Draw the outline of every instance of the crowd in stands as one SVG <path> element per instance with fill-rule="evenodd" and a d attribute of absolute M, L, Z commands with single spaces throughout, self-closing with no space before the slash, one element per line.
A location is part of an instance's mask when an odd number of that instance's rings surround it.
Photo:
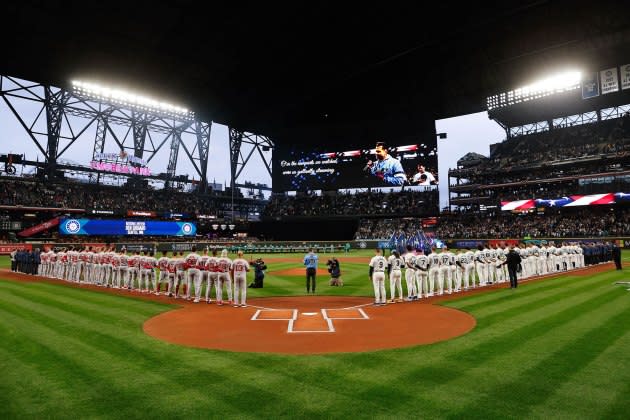
<path fill-rule="evenodd" d="M 335 216 L 346 215 L 350 216 L 365 215 L 389 215 L 393 214 L 400 215 L 413 214 L 417 215 L 428 214 L 434 215 L 438 208 L 438 195 L 436 190 L 419 192 L 415 191 L 405 191 L 396 193 L 364 192 L 353 194 L 338 193 L 333 195 L 326 195 L 289 196 L 281 195 L 273 196 L 265 209 L 264 215 L 270 217 L 295 216 Z"/>
<path fill-rule="evenodd" d="M 511 138 L 491 147 L 490 157 L 473 166 L 451 170 L 451 176 L 456 176 L 474 184 L 496 184 L 526 180 L 543 179 L 608 171 L 607 161 L 627 161 L 630 156 L 630 114 L 626 114 L 624 117 L 600 122 L 580 125 Z M 590 161 L 597 157 L 598 162 L 590 164 L 591 168 L 571 167 L 563 167 L 562 163 L 578 163 L 582 161 Z M 530 172 L 526 171 L 536 168 Z"/>
<path fill-rule="evenodd" d="M 466 195 L 461 195 L 461 197 L 485 197 L 495 199 L 496 204 L 500 201 L 509 201 L 525 199 L 551 199 L 574 195 L 586 195 L 591 194 L 623 192 L 630 191 L 630 174 L 623 176 L 617 176 L 616 178 L 608 177 L 587 182 L 577 180 L 565 181 L 530 183 L 526 183 L 522 182 L 500 187 L 492 188 L 482 188 L 466 191 Z M 457 204 L 455 200 L 451 199 L 452 204 Z"/>
<path fill-rule="evenodd" d="M 611 209 L 610 205 L 598 209 L 591 206 L 577 211 L 562 210 L 550 214 L 538 215 L 532 214 L 518 215 L 497 213 L 497 215 L 465 214 L 440 217 L 440 221 L 435 233 L 438 238 L 445 239 L 460 238 L 464 239 L 475 238 L 569 238 L 590 237 L 621 236 L 630 234 L 630 211 L 626 208 Z"/>
<path fill-rule="evenodd" d="M 32 179 L 0 178 L 0 205 L 17 206 L 52 207 L 70 209 L 74 208 L 104 210 L 149 210 L 157 212 L 171 212 L 193 214 L 197 213 L 216 216 L 220 218 L 231 209 L 231 198 L 220 192 L 216 192 L 202 195 L 169 190 L 162 190 L 142 189 L 67 182 L 62 182 L 54 184 L 38 182 Z M 256 207 L 251 200 L 244 199 L 240 193 L 234 206 L 246 206 L 251 204 L 252 208 Z"/>
<path fill-rule="evenodd" d="M 428 236 L 442 240 L 455 239 L 466 239 L 511 238 L 520 239 L 529 237 L 534 238 L 568 238 L 622 236 L 630 234 L 630 209 L 622 207 L 614 208 L 608 206 L 590 207 L 577 210 L 553 210 L 543 215 L 530 214 L 518 215 L 500 211 L 485 213 L 463 213 L 440 216 L 438 226 L 423 232 Z M 357 240 L 389 240 L 393 237 L 405 236 L 410 239 L 423 230 L 421 218 L 375 218 L 361 220 L 355 238 Z"/>
<path fill-rule="evenodd" d="M 386 219 L 364 219 L 360 220 L 358 229 L 355 236 L 355 240 L 370 239 L 389 239 L 394 235 L 398 235 L 402 234 L 408 237 L 414 236 L 417 232 L 422 230 L 422 221 L 418 218 L 408 218 L 394 219 L 388 218 Z"/>

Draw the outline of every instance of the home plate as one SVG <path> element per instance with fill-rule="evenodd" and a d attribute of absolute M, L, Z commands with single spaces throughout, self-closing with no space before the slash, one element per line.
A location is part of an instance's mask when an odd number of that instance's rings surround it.
<path fill-rule="evenodd" d="M 319 314 L 316 312 L 303 312 L 300 314 L 307 316 L 313 316 Z"/>

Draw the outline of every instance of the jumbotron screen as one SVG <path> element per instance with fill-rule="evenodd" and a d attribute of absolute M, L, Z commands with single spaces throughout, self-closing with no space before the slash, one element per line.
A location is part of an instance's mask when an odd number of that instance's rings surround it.
<path fill-rule="evenodd" d="M 383 142 L 372 144 L 371 148 L 350 147 L 335 149 L 328 147 L 315 147 L 308 150 L 299 145 L 277 148 L 274 152 L 274 176 L 273 180 L 274 190 L 284 191 L 329 190 L 356 188 L 397 187 L 411 185 L 425 186 L 429 189 L 437 188 L 437 146 L 435 140 L 430 144 L 425 143 L 407 144 L 394 144 Z"/>

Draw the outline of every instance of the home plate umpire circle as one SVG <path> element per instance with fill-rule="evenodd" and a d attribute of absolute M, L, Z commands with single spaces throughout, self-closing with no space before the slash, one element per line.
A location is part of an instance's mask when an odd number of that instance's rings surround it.
<path fill-rule="evenodd" d="M 312 354 L 372 351 L 433 343 L 462 335 L 470 331 L 477 324 L 472 316 L 464 312 L 423 301 L 399 303 L 372 307 L 370 298 L 321 296 L 259 298 L 249 300 L 246 308 L 201 304 L 184 303 L 183 308 L 164 313 L 150 319 L 144 325 L 144 331 L 153 337 L 173 343 L 195 347 L 235 351 L 295 354 Z"/>

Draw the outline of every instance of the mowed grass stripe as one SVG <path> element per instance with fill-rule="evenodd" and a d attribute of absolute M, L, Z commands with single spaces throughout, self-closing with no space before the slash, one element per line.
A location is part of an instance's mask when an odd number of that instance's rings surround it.
<path fill-rule="evenodd" d="M 86 404 L 73 408 L 78 411 L 85 412 L 89 401 L 98 401 L 102 406 L 96 411 L 101 413 L 109 406 L 119 406 L 117 417 L 137 417 L 141 414 L 133 411 L 136 403 L 144 398 L 153 397 L 149 390 L 168 390 L 170 395 L 174 395 L 196 404 L 207 404 L 207 395 L 202 390 L 190 389 L 191 382 L 175 382 L 158 373 L 163 367 L 154 365 L 152 370 L 146 365 L 146 353 L 128 352 L 123 359 L 118 355 L 113 358 L 108 349 L 93 345 L 87 340 L 79 340 L 47 327 L 42 327 L 40 323 L 23 320 L 22 324 L 28 333 L 24 335 L 37 344 L 39 348 L 37 353 L 32 354 L 30 359 L 38 359 L 38 369 L 45 373 L 53 371 L 66 378 L 62 388 L 76 405 L 85 399 Z M 217 400 L 214 406 L 222 410 L 227 410 L 231 407 Z M 207 387 L 208 392 L 220 392 L 214 383 Z M 12 322 L 18 322 L 16 317 L 12 317 Z M 20 358 L 24 355 L 18 354 L 13 357 Z M 217 374 L 215 378 L 219 379 L 221 375 Z"/>
<path fill-rule="evenodd" d="M 475 313 L 478 324 L 491 324 L 495 322 L 501 321 L 513 314 L 518 314 L 537 309 L 550 304 L 554 304 L 561 300 L 578 295 L 591 290 L 597 290 L 610 287 L 609 285 L 601 282 L 589 281 L 581 282 L 575 282 L 568 284 L 563 288 L 557 289 L 550 293 L 546 293 L 540 292 L 533 295 L 523 296 L 511 290 L 507 290 L 507 298 L 489 308 L 478 309 Z"/>
<path fill-rule="evenodd" d="M 460 418 L 468 413 L 475 413 L 476 418 L 486 418 L 499 416 L 511 410 L 527 417 L 529 411 L 541 404 L 559 387 L 574 374 L 584 367 L 624 334 L 625 330 L 605 328 L 608 323 L 617 323 L 623 320 L 627 320 L 630 315 L 630 305 L 624 305 L 627 296 L 620 296 L 617 292 L 617 297 L 606 302 L 599 298 L 601 303 L 583 314 L 560 325 L 561 328 L 552 328 L 553 334 L 547 334 L 546 340 L 529 349 L 543 356 L 532 360 L 531 353 L 520 350 L 518 354 L 506 355 L 506 359 L 513 362 L 513 368 L 504 371 L 487 384 L 492 384 L 483 388 L 483 397 L 472 401 L 469 405 L 463 407 L 452 418 Z M 599 316 L 590 316 L 596 308 Z"/>
<path fill-rule="evenodd" d="M 173 305 L 165 305 L 161 304 L 153 308 L 151 306 L 140 311 L 134 308 L 128 310 L 123 306 L 92 303 L 89 299 L 82 299 L 89 294 L 70 297 L 64 294 L 34 289 L 25 290 L 18 288 L 12 288 L 6 291 L 10 296 L 23 298 L 33 302 L 40 303 L 60 309 L 69 311 L 81 316 L 95 317 L 102 321 L 123 326 L 129 323 L 137 323 L 147 319 L 147 318 L 172 309 L 178 309 Z M 98 293 L 92 292 L 92 294 L 100 294 Z M 153 309 L 150 313 L 149 308 Z"/>
<path fill-rule="evenodd" d="M 47 339 L 38 341 L 47 356 L 43 358 L 46 364 L 68 376 L 72 376 L 72 382 L 83 388 L 90 379 L 99 380 L 99 398 L 113 388 L 124 394 L 124 399 L 119 396 L 108 403 L 133 406 L 133 401 L 143 398 L 146 389 L 167 389 L 175 401 L 183 399 L 192 404 L 208 404 L 208 394 L 216 396 L 220 402 L 214 401 L 206 408 L 228 413 L 230 408 L 234 408 L 234 414 L 238 413 L 238 407 L 228 405 L 230 400 L 236 403 L 242 402 L 245 394 L 263 398 L 269 404 L 278 403 L 279 395 L 262 391 L 251 385 L 239 382 L 229 371 L 237 372 L 242 366 L 236 364 L 227 357 L 220 357 L 215 366 L 219 368 L 204 372 L 198 371 L 199 367 L 181 364 L 184 359 L 175 359 L 172 366 L 161 366 L 159 360 L 152 360 L 147 351 L 130 351 L 110 357 L 111 346 L 106 349 L 94 342 L 94 335 L 90 335 L 82 342 L 63 335 L 68 330 L 62 327 L 55 329 L 53 319 L 46 328 L 41 326 L 43 320 L 36 322 L 22 320 L 29 339 L 37 341 L 40 336 Z M 243 395 L 228 397 L 221 397 L 227 386 L 242 390 Z M 191 392 L 189 387 L 199 381 L 204 384 L 203 391 Z M 171 376 L 173 367 L 182 374 L 174 376 L 181 379 L 177 381 L 164 379 Z M 13 322 L 19 322 L 18 316 L 11 317 L 6 311 L 0 310 Z M 181 415 L 187 412 L 180 408 L 171 415 Z M 295 406 L 286 408 L 306 412 L 303 407 Z M 72 352 L 58 351 L 63 346 L 72 348 Z M 76 375 L 83 372 L 94 372 L 95 376 Z M 134 413 L 123 413 L 121 417 L 126 417 Z M 197 412 L 200 407 L 196 406 L 191 412 Z M 282 384 L 287 384 L 283 379 Z"/>
<path fill-rule="evenodd" d="M 583 302 L 571 304 L 561 312 L 551 307 L 549 316 L 542 315 L 533 319 L 524 319 L 525 325 L 518 329 L 509 328 L 502 331 L 502 335 L 495 337 L 489 336 L 471 348 L 465 343 L 451 351 L 440 349 L 442 343 L 436 345 L 439 355 L 425 358 L 425 365 L 405 373 L 398 378 L 399 383 L 422 380 L 423 389 L 431 389 L 433 392 L 421 393 L 417 396 L 424 406 L 438 410 L 443 406 L 453 406 L 455 403 L 449 394 L 452 390 L 476 384 L 483 395 L 483 384 L 500 379 L 501 373 L 495 367 L 508 367 L 516 354 L 523 353 L 523 347 L 535 352 L 535 348 L 563 328 L 564 323 L 577 317 L 583 317 L 607 303 L 617 291 L 609 290 L 600 294 L 596 301 L 587 296 L 582 297 Z M 466 396 L 466 389 L 458 392 L 457 404 L 462 404 L 468 398 L 476 399 L 480 396 L 473 394 Z M 374 394 L 372 389 L 367 389 L 360 395 L 367 397 Z M 457 339 L 460 343 L 466 340 Z M 378 383 L 377 388 L 382 387 Z"/>
<path fill-rule="evenodd" d="M 109 309 L 122 310 L 126 312 L 135 313 L 142 316 L 148 316 L 152 315 L 151 306 L 159 307 L 163 307 L 167 304 L 157 302 L 141 300 L 131 294 L 127 297 L 120 295 L 116 295 L 109 293 L 104 288 L 103 291 L 78 287 L 73 283 L 68 283 L 64 281 L 59 281 L 59 283 L 29 283 L 5 281 L 0 281 L 0 290 L 27 290 L 61 296 L 65 298 L 70 298 L 101 306 L 105 305 Z"/>
<path fill-rule="evenodd" d="M 568 294 L 562 300 L 552 299 L 546 300 L 542 298 L 539 305 L 530 304 L 517 310 L 507 309 L 491 323 L 482 324 L 467 335 L 440 344 L 451 346 L 461 353 L 462 358 L 474 358 L 479 354 L 489 354 L 488 349 L 483 347 L 511 336 L 515 333 L 524 336 L 545 330 L 549 318 L 555 316 L 562 317 L 564 313 L 574 314 L 589 308 L 593 299 L 611 291 L 609 286 L 589 287 L 583 287 L 578 290 Z M 510 294 L 512 290 L 505 290 L 504 293 Z M 517 299 L 514 306 L 520 306 Z M 462 348 L 460 341 L 466 342 Z"/>
<path fill-rule="evenodd" d="M 510 317 L 506 317 L 491 328 L 481 328 L 461 337 L 434 345 L 423 347 L 426 351 L 423 355 L 429 366 L 410 372 L 409 377 L 426 377 L 429 385 L 437 385 L 459 376 L 460 372 L 459 368 L 464 368 L 469 365 L 492 362 L 493 358 L 500 356 L 500 350 L 509 351 L 506 345 L 520 346 L 524 344 L 522 340 L 514 340 L 513 337 L 532 337 L 547 332 L 550 323 L 558 319 L 562 320 L 577 316 L 592 307 L 593 290 L 589 289 L 581 294 L 560 302 L 548 303 L 543 308 L 537 308 L 532 312 L 515 313 Z M 608 288 L 604 288 L 599 292 L 606 294 L 605 300 L 609 294 L 615 294 Z M 544 311 L 540 316 L 536 313 L 540 311 Z"/>
<path fill-rule="evenodd" d="M 83 361 L 88 365 L 94 358 L 108 360 L 114 343 L 121 342 L 121 351 L 114 355 L 112 362 L 113 366 L 123 364 L 115 375 L 126 373 L 140 376 L 145 379 L 163 369 L 167 375 L 170 369 L 167 365 L 156 371 L 155 367 L 160 365 L 161 361 L 159 355 L 163 352 L 153 351 L 148 348 L 131 348 L 124 342 L 110 336 L 82 330 L 81 325 L 73 320 L 74 326 L 71 331 L 84 337 L 87 348 L 82 348 L 80 353 L 74 353 L 73 357 L 78 358 L 88 357 Z M 196 377 L 201 381 L 224 379 L 210 387 L 206 386 L 208 391 L 221 395 L 226 386 L 236 386 L 233 375 L 222 373 L 227 370 L 235 372 L 244 367 L 232 361 L 228 353 L 215 358 L 221 359 L 214 364 L 218 369 L 205 372 L 198 372 L 198 364 L 186 366 L 180 366 L 179 360 L 174 360 L 174 364 L 179 369 L 183 369 L 185 373 L 180 397 L 191 398 L 185 390 L 188 382 Z M 68 331 L 65 325 L 60 325 L 54 317 L 46 319 L 44 314 L 40 314 L 42 318 L 34 321 L 27 328 L 41 324 L 48 323 L 47 327 L 56 332 L 62 341 L 64 332 Z M 142 384 L 135 383 L 134 387 L 164 388 L 176 393 L 176 388 L 173 383 L 150 383 Z M 238 384 L 244 392 L 261 398 L 264 393 L 246 384 Z M 15 309 L 14 313 L 16 317 L 23 313 L 26 318 L 32 318 L 35 311 L 30 311 L 23 307 Z M 279 396 L 269 392 L 265 397 L 266 404 L 272 405 Z M 270 382 L 268 369 L 260 369 L 258 379 L 266 378 L 266 382 Z M 276 378 L 276 386 L 284 388 L 287 383 L 286 378 Z M 33 337 L 54 335 L 53 331 L 38 331 Z M 109 373 L 109 364 L 105 363 L 100 374 Z M 309 414 L 302 406 L 292 408 Z M 71 341 L 75 347 L 81 347 L 79 342 Z M 107 354 L 101 354 L 102 349 L 107 349 Z M 7 309 L 6 302 L 3 302 L 2 308 Z M 240 402 L 242 398 L 238 397 L 234 402 Z M 93 325 L 98 329 L 103 328 L 97 324 Z M 61 312 L 56 310 L 51 308 L 51 312 Z"/>
<path fill-rule="evenodd" d="M 68 398 L 68 392 L 63 387 L 65 382 L 60 379 L 57 370 L 51 366 L 52 370 L 45 375 L 31 359 L 36 355 L 28 351 L 29 346 L 36 346 L 38 343 L 27 343 L 23 341 L 12 341 L 6 337 L 5 333 L 0 327 L 0 336 L 5 346 L 12 345 L 14 349 L 20 349 L 20 354 L 0 347 L 0 351 L 2 379 L 0 383 L 0 417 L 4 419 L 13 418 L 39 418 L 48 410 L 51 400 L 56 402 L 57 415 L 64 412 L 73 412 L 72 401 Z M 52 417 L 55 413 L 47 413 L 47 417 Z M 21 357 L 24 361 L 20 360 L 17 356 Z"/>
<path fill-rule="evenodd" d="M 592 281 L 592 277 L 586 276 L 580 277 L 567 276 L 563 277 L 531 282 L 520 282 L 517 290 L 519 298 L 524 298 L 543 293 L 547 294 L 558 289 L 562 289 L 574 283 L 580 283 Z M 485 309 L 491 307 L 500 310 L 500 306 L 496 304 L 506 297 L 499 292 L 504 289 L 500 289 L 493 292 L 463 298 L 457 302 L 457 307 L 462 310 L 471 311 L 479 309 Z"/>
<path fill-rule="evenodd" d="M 626 369 L 620 369 L 621 366 L 630 366 L 630 353 L 626 350 L 630 349 L 630 331 L 626 331 L 623 335 L 602 352 L 590 363 L 582 369 L 573 374 L 548 397 L 545 405 L 537 405 L 531 412 L 532 417 L 541 418 L 550 414 L 554 417 L 561 414 L 566 416 L 566 412 L 589 413 L 590 418 L 613 418 L 614 415 L 627 417 L 627 413 L 630 408 L 630 372 Z"/>

